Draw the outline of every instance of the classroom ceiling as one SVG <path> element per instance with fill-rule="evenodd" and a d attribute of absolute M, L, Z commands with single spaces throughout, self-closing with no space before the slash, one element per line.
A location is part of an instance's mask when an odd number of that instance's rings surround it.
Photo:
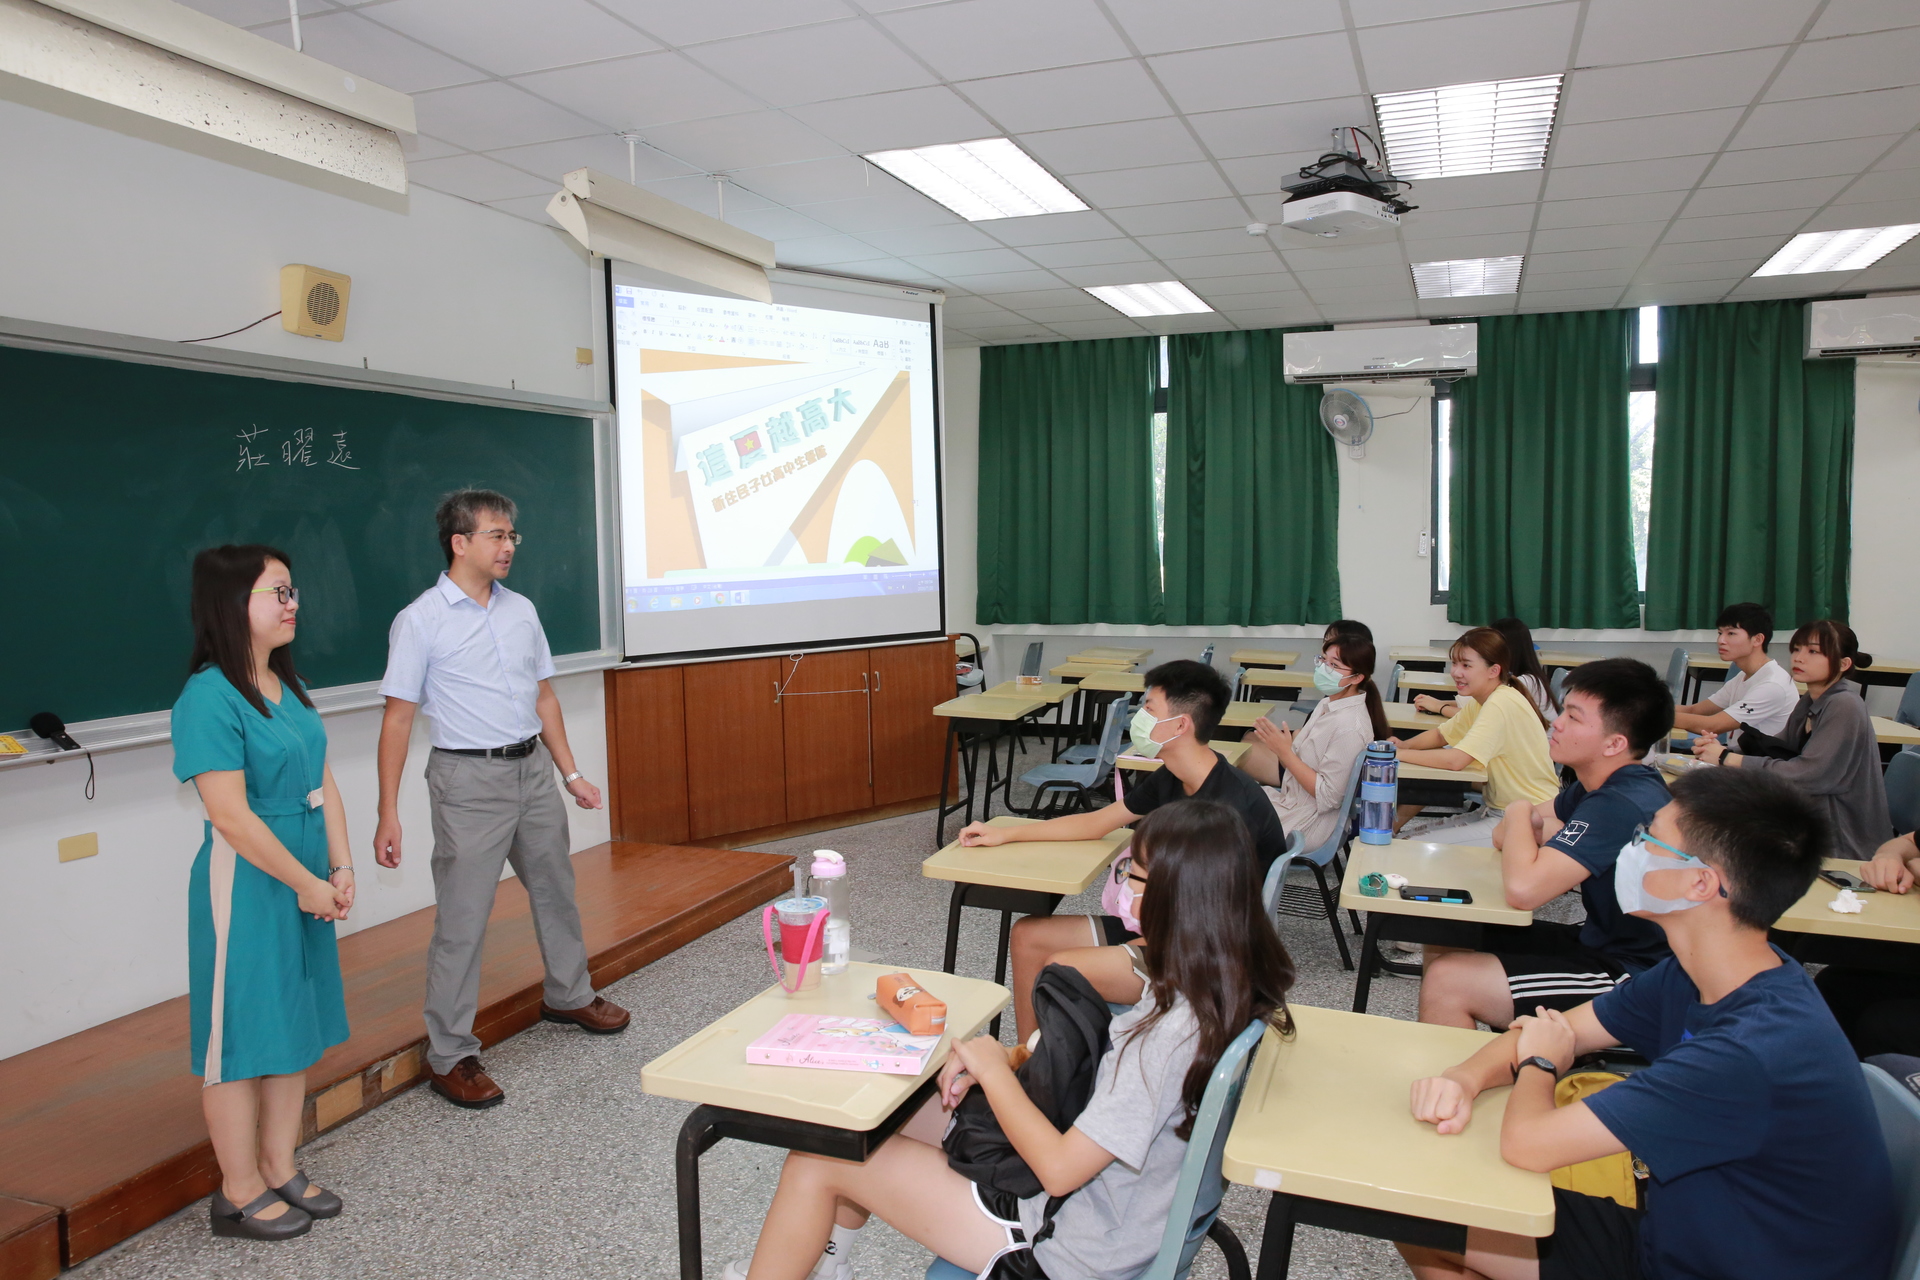
<path fill-rule="evenodd" d="M 781 264 L 947 289 L 949 340 L 961 344 L 1434 316 L 1583 309 L 1920 288 L 1920 238 L 1864 271 L 1748 279 L 1795 232 L 1920 222 L 1920 2 L 1898 0 L 934 0 L 300 0 L 307 53 L 416 96 L 421 135 L 407 144 L 412 182 L 541 223 L 560 174 L 584 165 L 627 176 L 629 130 L 640 184 L 711 214 L 723 179 L 725 219 L 776 242 Z M 1280 183 L 1323 151 L 1330 127 L 1374 124 L 1370 93 L 1557 73 L 1568 75 L 1544 170 L 1421 181 L 1396 240 L 1292 250 L 1246 232 L 1248 222 L 1279 222 Z M 858 153 L 1010 135 L 1092 206 L 1088 211 L 968 223 L 860 159 Z M 1527 254 L 1518 295 L 1416 300 L 1411 262 Z M 1131 321 L 1081 291 L 1081 286 L 1183 280 L 1218 313 Z M 290 44 L 285 0 L 187 0 L 194 8 Z"/>

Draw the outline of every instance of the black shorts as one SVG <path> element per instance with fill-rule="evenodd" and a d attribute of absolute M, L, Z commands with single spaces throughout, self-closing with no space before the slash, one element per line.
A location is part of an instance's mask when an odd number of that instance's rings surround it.
<path fill-rule="evenodd" d="M 1554 1233 L 1538 1243 L 1540 1280 L 1641 1280 L 1639 1229 L 1643 1213 L 1608 1198 L 1591 1196 L 1555 1187 L 1553 1193 L 1556 1216 Z"/>
<path fill-rule="evenodd" d="M 1094 927 L 1104 941 L 1097 945 L 1119 946 L 1131 941 L 1138 936 L 1138 930 L 1128 928 L 1119 917 L 1110 915 L 1091 916 Z"/>
<path fill-rule="evenodd" d="M 1566 1012 L 1609 992 L 1631 972 L 1602 953 L 1589 949 L 1578 940 L 1581 926 L 1538 920 L 1529 926 L 1484 925 L 1481 949 L 1493 955 L 1502 965 L 1517 1014 L 1530 1014 L 1539 1006 Z"/>

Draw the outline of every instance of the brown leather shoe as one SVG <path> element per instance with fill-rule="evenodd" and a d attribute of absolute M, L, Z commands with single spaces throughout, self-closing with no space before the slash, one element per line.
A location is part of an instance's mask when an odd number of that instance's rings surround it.
<path fill-rule="evenodd" d="M 504 1103 L 505 1094 L 484 1071 L 477 1057 L 471 1055 L 462 1059 L 446 1074 L 429 1071 L 432 1090 L 456 1105 L 472 1109 L 484 1109 Z"/>
<path fill-rule="evenodd" d="M 628 1011 L 600 997 L 596 996 L 589 1004 L 575 1009 L 560 1010 L 542 1003 L 540 1014 L 544 1021 L 576 1025 L 589 1032 L 602 1035 L 618 1034 L 628 1028 L 631 1016 Z"/>

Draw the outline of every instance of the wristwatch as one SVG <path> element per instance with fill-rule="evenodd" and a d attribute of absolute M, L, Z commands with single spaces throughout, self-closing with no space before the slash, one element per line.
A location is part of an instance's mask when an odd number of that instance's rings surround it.
<path fill-rule="evenodd" d="M 584 774 L 578 771 L 575 771 L 566 775 L 563 779 L 563 785 L 570 785 L 573 781 L 584 778 Z"/>
<path fill-rule="evenodd" d="M 1533 1066 L 1544 1070 L 1551 1077 L 1557 1078 L 1559 1069 L 1552 1060 L 1542 1055 L 1534 1055 L 1521 1060 L 1516 1065 L 1515 1072 L 1517 1080 L 1519 1067 Z"/>

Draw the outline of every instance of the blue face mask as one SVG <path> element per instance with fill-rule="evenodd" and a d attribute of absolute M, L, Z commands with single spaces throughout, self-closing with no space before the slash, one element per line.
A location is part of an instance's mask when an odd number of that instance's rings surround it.
<path fill-rule="evenodd" d="M 1341 691 L 1345 677 L 1323 661 L 1316 661 L 1313 673 L 1314 687 L 1324 695 L 1330 696 Z"/>

